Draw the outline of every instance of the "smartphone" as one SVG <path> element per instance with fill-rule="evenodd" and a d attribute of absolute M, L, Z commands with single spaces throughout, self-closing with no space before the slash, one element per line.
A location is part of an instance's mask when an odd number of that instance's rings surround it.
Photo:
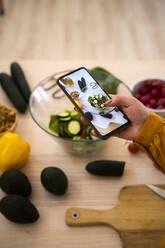
<path fill-rule="evenodd" d="M 82 67 L 73 71 L 58 78 L 57 83 L 64 92 L 75 106 L 77 108 L 90 124 L 97 134 L 101 139 L 106 139 L 115 133 L 126 127 L 130 124 L 130 120 L 128 118 L 124 113 L 118 106 L 112 107 L 106 106 L 104 103 L 110 99 L 110 97 L 94 78 L 91 75 L 86 68 Z"/>

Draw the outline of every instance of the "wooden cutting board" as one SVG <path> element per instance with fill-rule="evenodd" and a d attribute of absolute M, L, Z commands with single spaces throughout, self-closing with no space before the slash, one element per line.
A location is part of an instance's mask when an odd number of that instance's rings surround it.
<path fill-rule="evenodd" d="M 114 228 L 119 234 L 123 243 L 123 248 L 156 248 L 165 234 L 165 200 L 150 190 L 147 186 L 143 185 L 137 186 L 127 186 L 122 188 L 120 192 L 119 202 L 114 208 L 107 210 L 100 210 L 77 208 L 77 207 L 68 209 L 66 213 L 66 223 L 70 226 L 77 226 L 100 225 L 108 225 Z M 165 189 L 165 185 L 155 185 L 161 188 Z"/>

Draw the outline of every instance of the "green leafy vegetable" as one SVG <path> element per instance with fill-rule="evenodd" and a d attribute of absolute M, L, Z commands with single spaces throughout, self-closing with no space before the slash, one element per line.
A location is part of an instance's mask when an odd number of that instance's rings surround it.
<path fill-rule="evenodd" d="M 89 71 L 94 78 L 103 88 L 107 93 L 112 94 L 117 94 L 117 89 L 119 85 L 122 82 L 118 79 L 112 74 L 108 71 L 100 67 L 96 67 L 94 68 L 89 70 Z"/>
<path fill-rule="evenodd" d="M 51 115 L 50 118 L 49 129 L 53 131 L 54 132 L 59 135 L 59 127 L 58 129 L 59 124 L 59 120 L 57 115 Z"/>

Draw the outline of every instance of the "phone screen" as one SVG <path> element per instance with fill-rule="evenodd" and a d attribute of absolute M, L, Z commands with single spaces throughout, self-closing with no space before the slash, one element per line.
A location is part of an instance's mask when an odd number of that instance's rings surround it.
<path fill-rule="evenodd" d="M 81 110 L 85 116 L 87 120 L 91 122 L 93 126 L 96 130 L 101 136 L 107 136 L 113 131 L 127 124 L 129 121 L 125 115 L 117 106 L 113 107 L 105 106 L 105 102 L 111 98 L 100 86 L 85 68 L 81 68 L 61 77 L 58 82 L 62 88 L 72 100 Z"/>

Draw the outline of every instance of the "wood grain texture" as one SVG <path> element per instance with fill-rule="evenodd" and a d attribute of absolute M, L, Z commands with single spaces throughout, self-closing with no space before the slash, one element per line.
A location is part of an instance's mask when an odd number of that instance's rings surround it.
<path fill-rule="evenodd" d="M 165 176 L 153 166 L 153 164 L 143 152 L 137 155 L 133 155 L 128 152 L 125 141 L 114 137 L 109 139 L 104 149 L 100 153 L 85 157 L 80 158 L 69 155 L 59 146 L 58 142 L 43 131 L 37 126 L 31 118 L 29 112 L 24 115 L 18 113 L 18 123 L 16 130 L 21 136 L 31 144 L 31 154 L 28 162 L 26 166 L 23 170 L 29 178 L 32 184 L 33 191 L 30 198 L 39 210 L 41 218 L 35 224 L 23 225 L 19 225 L 9 222 L 0 214 L 0 236 L 1 240 L 0 247 L 5 248 L 46 248 L 98 248 L 102 247 L 107 248 L 121 248 L 121 242 L 118 233 L 111 228 L 104 226 L 100 227 L 98 226 L 78 228 L 74 228 L 68 227 L 65 223 L 65 213 L 68 208 L 75 206 L 83 208 L 99 209 L 99 210 L 112 208 L 117 204 L 120 190 L 122 186 L 133 184 L 163 184 Z M 82 66 L 89 68 L 100 65 L 111 71 L 115 75 L 130 85 L 139 78 L 144 78 L 152 76 L 158 76 L 165 79 L 165 62 L 138 62 L 134 61 L 126 62 L 115 62 L 102 60 L 94 61 L 41 61 L 18 61 L 21 65 L 30 84 L 31 88 L 35 87 L 39 81 L 59 71 L 76 68 Z M 68 177 L 69 182 L 69 186 L 67 194 L 63 196 L 54 196 L 45 191 L 40 182 L 40 173 L 46 166 L 57 166 L 64 170 Z M 126 161 L 125 171 L 123 177 L 119 178 L 101 178 L 88 174 L 85 170 L 86 164 L 94 160 L 101 160 L 104 159 Z M 0 87 L 0 103 L 12 106 L 2 89 Z M 1 71 L 8 72 L 11 60 L 0 61 L 0 65 Z M 0 190 L 0 199 L 5 194 Z"/>
<path fill-rule="evenodd" d="M 75 208 L 71 208 L 67 210 L 66 215 L 66 223 L 70 226 L 78 226 L 101 225 L 108 225 L 112 227 L 119 232 L 124 248 L 153 248 L 158 247 L 162 239 L 165 234 L 165 200 L 151 191 L 147 186 L 141 185 L 139 186 L 127 186 L 121 189 L 119 199 L 119 201 L 115 207 L 109 210 L 102 210 Z M 162 185 L 161 188 L 165 189 L 165 185 Z"/>
<path fill-rule="evenodd" d="M 56 60 L 67 59 L 112 59 L 121 60 L 134 59 L 143 60 L 150 59 L 161 60 L 165 58 L 165 28 L 164 24 L 165 0 L 71 0 L 4 0 L 6 12 L 4 17 L 0 18 L 0 59 L 52 59 Z"/>

